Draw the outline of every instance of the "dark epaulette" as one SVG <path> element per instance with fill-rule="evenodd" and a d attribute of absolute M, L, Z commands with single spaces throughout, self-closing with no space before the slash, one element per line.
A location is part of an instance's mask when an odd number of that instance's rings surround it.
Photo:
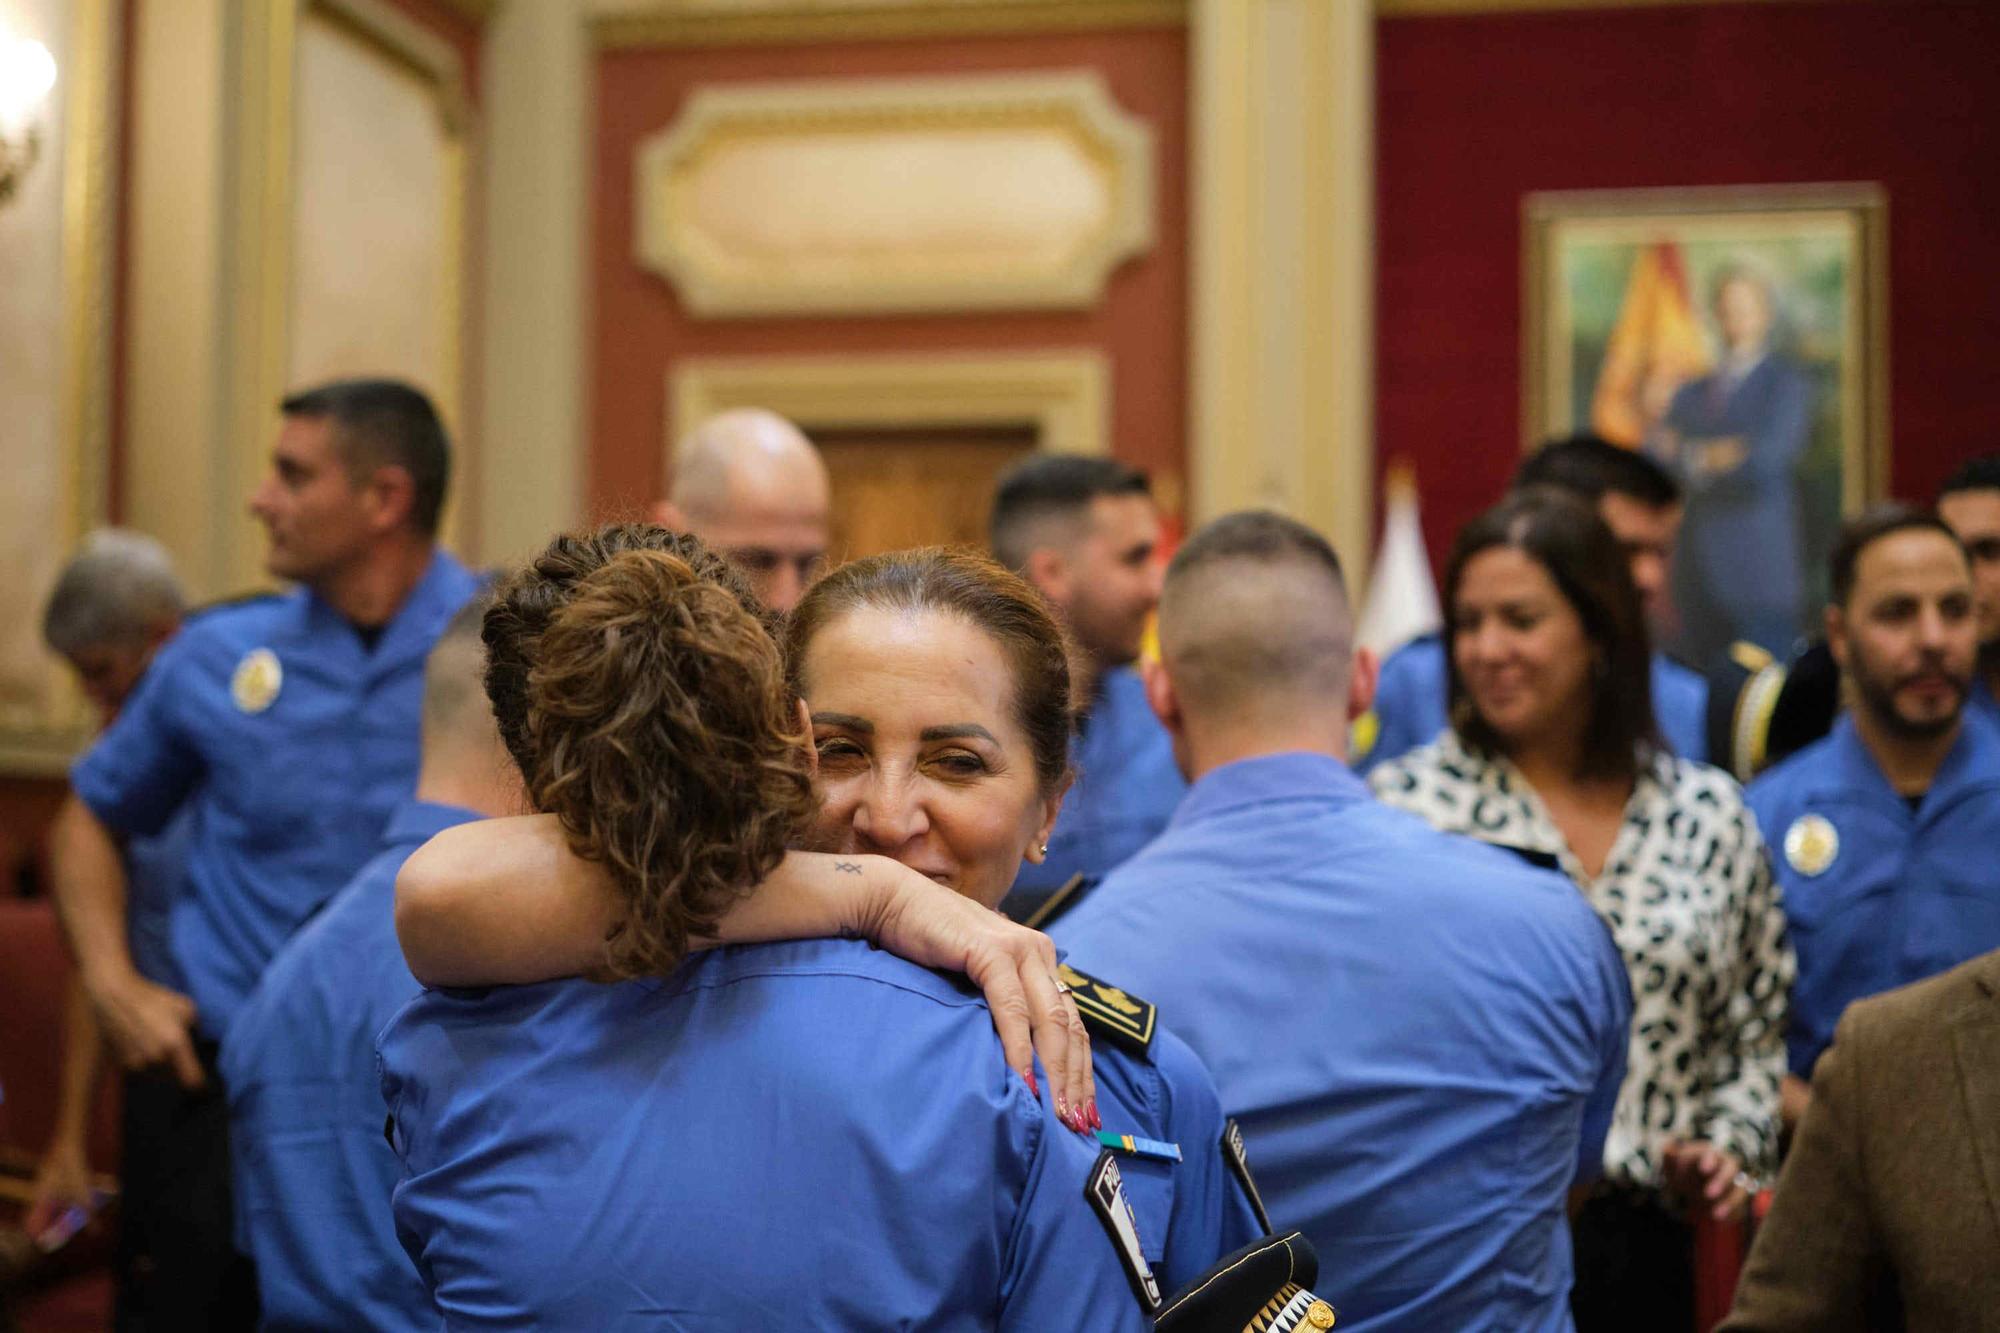
<path fill-rule="evenodd" d="M 1074 875 L 1024 918 L 1020 923 L 1031 929 L 1044 930 L 1084 898 L 1101 881 L 1096 877 L 1087 877 L 1079 873 Z"/>
<path fill-rule="evenodd" d="M 1562 871 L 1559 855 L 1551 852 L 1505 843 L 1494 843 L 1489 845 L 1513 855 L 1522 861 L 1538 869 Z"/>
<path fill-rule="evenodd" d="M 1059 969 L 1060 980 L 1068 986 L 1083 1022 L 1094 1036 L 1102 1036 L 1141 1055 L 1148 1053 L 1157 1023 L 1157 1011 L 1153 1005 L 1105 982 L 1083 973 L 1064 962 Z"/>

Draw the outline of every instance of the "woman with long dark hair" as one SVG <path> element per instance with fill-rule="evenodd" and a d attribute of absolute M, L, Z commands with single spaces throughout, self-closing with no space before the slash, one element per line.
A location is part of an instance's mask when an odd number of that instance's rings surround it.
<path fill-rule="evenodd" d="M 1449 730 L 1436 741 L 1374 771 L 1370 780 L 1380 799 L 1420 814 L 1439 828 L 1505 846 L 1563 869 L 1607 922 L 1628 966 L 1635 1006 L 1627 1076 L 1606 1144 L 1603 1179 L 1589 1190 L 1574 1218 L 1576 1285 L 1572 1303 L 1579 1329 L 1686 1331 L 1693 1322 L 1692 1210 L 1735 1216 L 1775 1166 L 1787 996 L 1794 964 L 1762 839 L 1735 783 L 1719 770 L 1675 758 L 1659 740 L 1650 701 L 1648 633 L 1641 606 L 1616 540 L 1594 511 L 1564 493 L 1530 489 L 1511 496 L 1460 532 L 1446 570 Z"/>

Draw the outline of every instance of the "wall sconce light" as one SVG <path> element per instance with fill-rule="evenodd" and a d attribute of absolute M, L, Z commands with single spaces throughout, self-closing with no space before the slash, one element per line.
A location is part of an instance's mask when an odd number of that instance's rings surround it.
<path fill-rule="evenodd" d="M 0 205 L 9 201 L 40 153 L 46 102 L 57 76 L 56 62 L 41 42 L 20 38 L 0 27 Z"/>

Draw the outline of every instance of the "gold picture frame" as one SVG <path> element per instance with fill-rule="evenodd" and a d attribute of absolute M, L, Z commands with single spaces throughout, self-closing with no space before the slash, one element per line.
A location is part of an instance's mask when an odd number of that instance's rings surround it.
<path fill-rule="evenodd" d="M 1841 519 L 1886 494 L 1888 481 L 1887 194 L 1878 184 L 1828 184 L 1537 193 L 1523 203 L 1522 442 L 1527 450 L 1548 439 L 1587 432 L 1648 453 L 1676 473 L 1686 493 L 1686 517 L 1674 566 L 1674 603 L 1662 636 L 1681 656 L 1703 666 L 1741 639 L 1783 656 L 1812 625 L 1825 594 L 1825 559 Z"/>

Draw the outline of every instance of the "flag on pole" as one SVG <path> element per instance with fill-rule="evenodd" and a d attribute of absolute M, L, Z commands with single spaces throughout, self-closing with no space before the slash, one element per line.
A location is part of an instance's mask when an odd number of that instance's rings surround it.
<path fill-rule="evenodd" d="M 1357 644 L 1383 658 L 1409 640 L 1441 629 L 1443 621 L 1422 532 L 1415 472 L 1406 461 L 1391 463 L 1385 483 L 1385 522 L 1357 633 Z"/>
<path fill-rule="evenodd" d="M 1609 336 L 1591 407 L 1591 429 L 1605 440 L 1629 447 L 1639 447 L 1665 412 L 1677 387 L 1709 371 L 1713 359 L 1689 294 L 1685 263 L 1678 243 L 1661 241 L 1642 247 L 1636 256 L 1614 326 Z"/>

